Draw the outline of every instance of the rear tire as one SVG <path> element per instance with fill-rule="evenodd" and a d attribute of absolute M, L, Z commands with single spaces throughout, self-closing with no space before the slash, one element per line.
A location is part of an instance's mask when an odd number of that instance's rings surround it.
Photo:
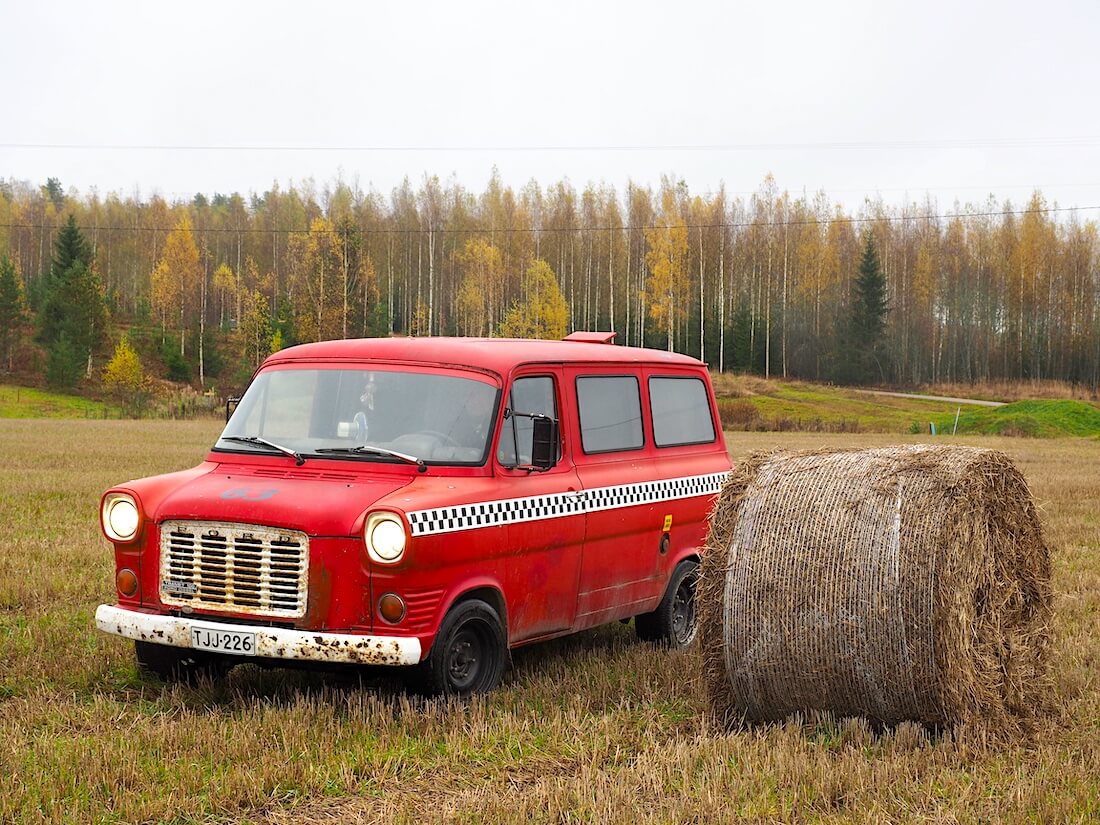
<path fill-rule="evenodd" d="M 695 596 L 699 566 L 695 560 L 685 560 L 678 565 L 673 572 L 662 600 L 654 611 L 635 617 L 635 630 L 640 639 L 661 644 L 674 649 L 688 648 L 697 636 L 697 625 L 695 607 Z"/>
<path fill-rule="evenodd" d="M 502 622 L 496 610 L 487 603 L 478 599 L 471 599 L 455 605 L 445 617 L 428 656 L 416 669 L 415 686 L 420 693 L 429 696 L 456 696 L 463 697 L 491 691 L 499 685 L 507 660 L 507 644 Z"/>
<path fill-rule="evenodd" d="M 218 654 L 139 641 L 135 641 L 135 657 L 140 670 L 153 675 L 165 682 L 176 682 L 192 685 L 204 680 L 215 680 L 225 676 L 232 667 L 234 663 L 227 658 Z"/>

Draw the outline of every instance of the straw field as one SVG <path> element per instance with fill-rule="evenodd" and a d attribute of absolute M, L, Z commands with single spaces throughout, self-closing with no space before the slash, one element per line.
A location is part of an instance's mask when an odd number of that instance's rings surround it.
<path fill-rule="evenodd" d="M 1080 440 L 966 439 L 964 443 L 1005 449 L 1023 471 L 1036 497 L 1053 557 L 1055 639 L 1051 655 L 1061 719 L 1028 742 L 991 747 L 967 738 L 935 737 L 908 723 L 879 734 L 860 722 L 810 718 L 727 733 L 708 722 L 698 655 L 662 652 L 636 642 L 631 628 L 616 625 L 519 652 L 500 692 L 467 705 L 406 700 L 384 677 L 330 676 L 237 668 L 227 682 L 193 689 L 165 687 L 137 676 L 127 643 L 95 632 L 91 613 L 111 592 L 111 554 L 95 523 L 98 495 L 113 482 L 196 464 L 219 429 L 216 422 L 20 421 L 0 420 L 0 521 L 7 537 L 0 555 L 0 822 L 290 823 L 295 822 L 722 822 L 741 817 L 766 821 L 997 821 L 1088 822 L 1100 817 L 1100 442 Z M 729 434 L 735 461 L 758 449 L 883 445 L 905 440 L 893 435 Z"/>

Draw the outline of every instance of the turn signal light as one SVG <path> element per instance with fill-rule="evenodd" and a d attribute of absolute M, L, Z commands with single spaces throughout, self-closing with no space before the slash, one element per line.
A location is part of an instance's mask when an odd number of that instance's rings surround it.
<path fill-rule="evenodd" d="M 116 574 L 116 585 L 119 593 L 124 597 L 131 598 L 138 592 L 138 579 L 134 571 L 124 568 Z"/>
<path fill-rule="evenodd" d="M 406 605 L 403 599 L 395 593 L 385 593 L 379 600 L 378 607 L 379 613 L 383 620 L 391 624 L 397 624 L 403 619 L 406 613 Z"/>

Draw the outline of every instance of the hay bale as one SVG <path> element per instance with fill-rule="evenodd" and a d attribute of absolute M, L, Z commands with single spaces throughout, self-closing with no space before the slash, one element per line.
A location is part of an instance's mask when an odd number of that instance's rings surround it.
<path fill-rule="evenodd" d="M 725 485 L 712 517 L 697 600 L 707 679 L 714 710 L 726 720 L 775 721 L 796 712 L 825 711 L 841 716 L 861 716 L 888 724 L 910 719 L 937 726 L 981 721 L 1004 729 L 1020 729 L 1052 707 L 1048 663 L 1051 610 L 1050 561 L 1034 505 L 1023 476 L 1002 452 L 966 447 L 915 445 L 879 449 L 757 454 L 740 466 Z"/>

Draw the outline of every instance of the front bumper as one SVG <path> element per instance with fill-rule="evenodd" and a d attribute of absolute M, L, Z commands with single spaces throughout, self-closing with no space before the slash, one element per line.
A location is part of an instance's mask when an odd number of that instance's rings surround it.
<path fill-rule="evenodd" d="M 242 659 L 263 658 L 378 665 L 414 665 L 420 663 L 421 645 L 418 638 L 314 632 L 254 625 L 224 624 L 210 621 L 147 613 L 110 605 L 100 605 L 95 613 L 96 625 L 101 631 L 136 640 L 183 648 L 191 648 L 191 628 L 199 628 L 213 631 L 231 630 L 255 633 L 257 650 L 253 656 L 243 655 Z"/>

